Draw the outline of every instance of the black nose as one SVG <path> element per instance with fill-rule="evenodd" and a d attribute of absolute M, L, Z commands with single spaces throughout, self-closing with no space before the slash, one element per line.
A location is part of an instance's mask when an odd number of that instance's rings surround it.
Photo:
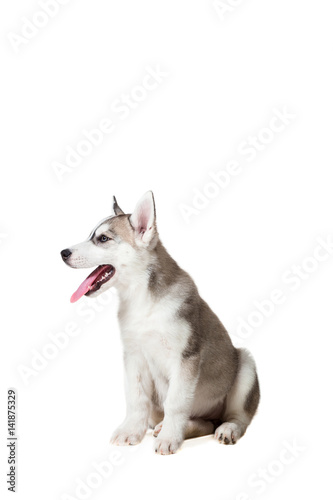
<path fill-rule="evenodd" d="M 64 261 L 65 261 L 69 258 L 72 253 L 69 249 L 66 249 L 61 251 L 61 256 Z"/>

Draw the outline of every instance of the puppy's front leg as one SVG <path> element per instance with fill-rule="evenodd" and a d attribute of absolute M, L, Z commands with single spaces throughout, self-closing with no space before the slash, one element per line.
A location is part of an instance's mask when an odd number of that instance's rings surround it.
<path fill-rule="evenodd" d="M 168 392 L 164 404 L 164 419 L 162 425 L 162 429 L 156 439 L 155 446 L 155 452 L 163 455 L 175 453 L 182 443 L 185 436 L 185 430 L 190 414 L 192 406 L 194 394 L 198 379 L 199 361 L 196 357 L 188 359 L 183 359 L 178 362 L 174 368 L 170 379 Z"/>
<path fill-rule="evenodd" d="M 130 353 L 124 352 L 125 376 L 126 400 L 127 409 L 126 417 L 122 424 L 116 429 L 111 438 L 111 443 L 119 445 L 134 445 L 140 443 L 147 431 L 151 397 L 152 383 L 149 371 L 143 356 L 139 353 Z"/>

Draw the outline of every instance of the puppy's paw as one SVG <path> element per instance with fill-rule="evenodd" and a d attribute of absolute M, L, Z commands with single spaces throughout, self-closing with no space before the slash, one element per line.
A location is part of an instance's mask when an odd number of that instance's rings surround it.
<path fill-rule="evenodd" d="M 156 439 L 154 444 L 155 450 L 156 453 L 162 455 L 168 455 L 176 453 L 176 452 L 180 447 L 183 441 L 184 440 L 171 437 L 173 438 L 166 437 L 168 436 L 163 437 L 163 432 L 161 431 L 159 435 Z"/>
<path fill-rule="evenodd" d="M 225 422 L 216 429 L 215 433 L 214 438 L 218 440 L 219 443 L 222 443 L 227 445 L 230 444 L 235 444 L 241 436 L 241 431 L 239 425 L 236 423 L 229 422 Z"/>
<path fill-rule="evenodd" d="M 139 444 L 142 440 L 146 432 L 145 428 L 141 426 L 132 426 L 120 425 L 113 434 L 110 440 L 110 443 L 116 445 L 120 446 L 135 445 Z"/>
<path fill-rule="evenodd" d="M 157 437 L 161 430 L 162 430 L 163 422 L 163 421 L 161 422 L 155 426 L 154 430 L 153 431 L 153 436 L 156 437 Z"/>

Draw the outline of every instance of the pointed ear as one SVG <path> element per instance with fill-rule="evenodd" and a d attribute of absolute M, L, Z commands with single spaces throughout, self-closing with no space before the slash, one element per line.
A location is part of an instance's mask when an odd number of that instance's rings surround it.
<path fill-rule="evenodd" d="M 114 195 L 113 198 L 112 208 L 114 215 L 117 215 L 124 214 L 124 213 L 118 205 L 117 201 Z"/>
<path fill-rule="evenodd" d="M 149 244 L 156 233 L 156 216 L 154 198 L 152 191 L 146 192 L 137 204 L 133 213 L 130 217 L 130 222 L 134 230 L 137 243 L 141 244 L 145 246 Z"/>

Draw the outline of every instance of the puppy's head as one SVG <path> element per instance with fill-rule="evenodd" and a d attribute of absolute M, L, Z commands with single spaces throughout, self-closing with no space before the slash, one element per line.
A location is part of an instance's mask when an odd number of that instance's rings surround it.
<path fill-rule="evenodd" d="M 112 215 L 100 221 L 92 231 L 88 239 L 61 251 L 61 256 L 65 263 L 73 268 L 88 268 L 97 266 L 95 270 L 85 279 L 71 298 L 71 302 L 75 302 L 84 295 L 89 296 L 95 296 L 118 284 L 125 284 L 130 277 L 139 279 L 149 252 L 157 245 L 158 235 L 156 227 L 156 217 L 153 193 L 149 191 L 138 202 L 133 214 L 125 214 L 118 205 L 114 196 Z"/>

